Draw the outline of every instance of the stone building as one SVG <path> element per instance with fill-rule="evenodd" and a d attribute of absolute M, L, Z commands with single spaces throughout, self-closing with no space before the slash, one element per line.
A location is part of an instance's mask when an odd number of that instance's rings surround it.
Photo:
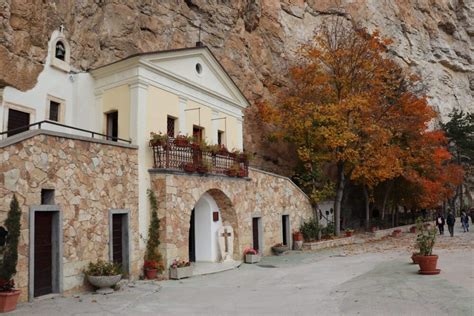
<path fill-rule="evenodd" d="M 202 262 L 219 262 L 223 260 L 241 260 L 244 248 L 253 247 L 266 256 L 275 243 L 291 245 L 293 231 L 314 214 L 305 194 L 287 178 L 250 168 L 241 155 L 224 152 L 223 148 L 243 150 L 243 110 L 250 104 L 209 49 L 201 46 L 175 50 L 138 54 L 87 72 L 78 72 L 70 66 L 71 48 L 62 29 L 52 34 L 45 66 L 34 89 L 23 92 L 7 86 L 0 93 L 0 226 L 6 216 L 10 199 L 16 193 L 23 211 L 17 281 L 24 301 L 46 294 L 76 291 L 84 286 L 83 269 L 90 262 L 100 259 L 120 262 L 129 278 L 137 278 L 142 272 L 143 256 L 149 221 L 148 189 L 153 190 L 158 198 L 161 224 L 161 250 L 167 267 L 174 259 Z M 222 151 L 217 152 L 190 145 L 178 146 L 178 135 L 192 135 Z M 169 136 L 164 144 L 150 146 L 150 132 Z M 189 172 L 188 164 L 201 172 Z"/>

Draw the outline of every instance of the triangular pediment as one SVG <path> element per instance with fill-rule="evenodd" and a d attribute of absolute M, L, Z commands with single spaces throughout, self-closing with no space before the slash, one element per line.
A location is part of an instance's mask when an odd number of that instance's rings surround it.
<path fill-rule="evenodd" d="M 187 49 L 164 52 L 142 56 L 140 62 L 144 63 L 160 72 L 203 90 L 227 99 L 245 108 L 249 104 L 238 88 L 223 68 L 212 54 L 207 48 L 197 48 L 195 49 Z"/>

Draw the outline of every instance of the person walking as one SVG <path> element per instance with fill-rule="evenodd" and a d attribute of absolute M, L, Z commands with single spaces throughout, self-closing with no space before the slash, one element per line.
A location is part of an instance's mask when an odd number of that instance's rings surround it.
<path fill-rule="evenodd" d="M 461 222 L 464 232 L 469 232 L 469 217 L 464 210 L 461 215 Z"/>
<path fill-rule="evenodd" d="M 445 220 L 441 213 L 438 213 L 436 221 L 436 225 L 438 226 L 440 235 L 444 235 L 444 230 Z"/>
<path fill-rule="evenodd" d="M 452 238 L 454 235 L 454 231 L 455 217 L 451 211 L 450 209 L 449 211 L 446 222 L 447 223 L 449 232 Z"/>

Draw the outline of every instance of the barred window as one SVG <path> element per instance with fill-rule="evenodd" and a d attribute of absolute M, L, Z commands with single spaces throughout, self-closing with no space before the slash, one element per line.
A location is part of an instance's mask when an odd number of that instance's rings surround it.
<path fill-rule="evenodd" d="M 167 135 L 170 137 L 175 137 L 175 127 L 176 119 L 172 117 L 168 116 L 167 119 Z"/>

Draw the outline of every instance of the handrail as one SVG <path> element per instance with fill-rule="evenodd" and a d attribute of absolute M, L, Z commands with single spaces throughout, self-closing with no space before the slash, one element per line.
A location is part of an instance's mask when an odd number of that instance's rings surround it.
<path fill-rule="evenodd" d="M 41 125 L 44 124 L 49 124 L 58 126 L 75 130 L 87 133 L 91 133 L 91 138 L 94 138 L 95 135 L 103 137 L 105 137 L 106 140 L 119 141 L 125 142 L 131 144 L 131 140 L 128 140 L 116 137 L 108 136 L 108 135 L 92 131 L 76 127 L 63 124 L 54 121 L 44 120 L 42 121 L 36 122 L 31 124 L 20 127 L 2 132 L 0 132 L 0 136 L 1 136 L 8 133 L 20 131 L 25 131 L 25 129 L 29 129 L 29 128 L 37 125 L 39 130 L 40 128 L 41 130 Z"/>

